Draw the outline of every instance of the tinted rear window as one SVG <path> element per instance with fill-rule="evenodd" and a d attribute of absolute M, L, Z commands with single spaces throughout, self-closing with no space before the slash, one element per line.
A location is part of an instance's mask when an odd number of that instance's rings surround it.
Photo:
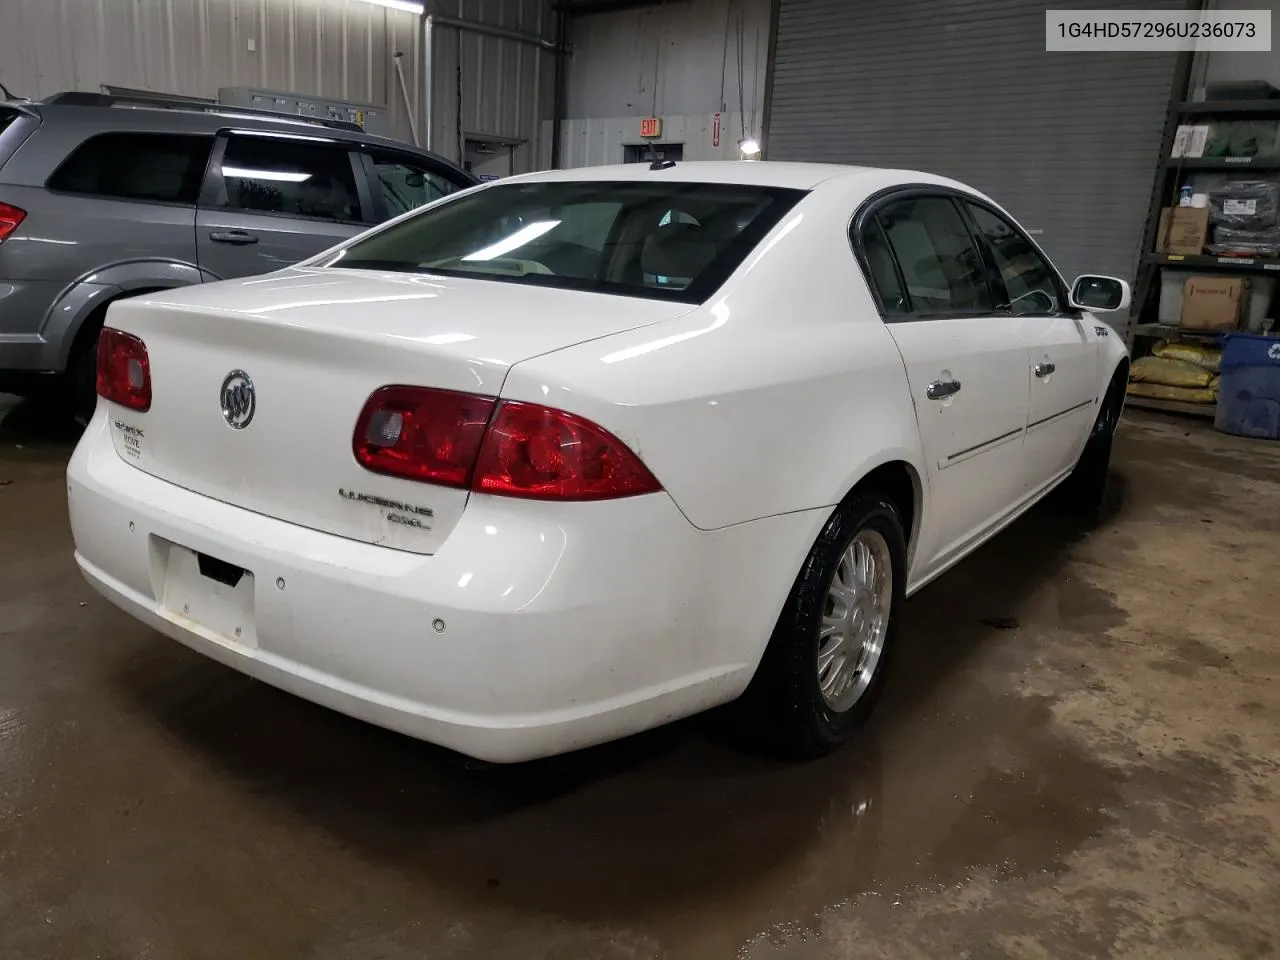
<path fill-rule="evenodd" d="M 0 106 L 0 168 L 26 138 L 35 125 L 35 121 L 16 110 L 8 107 Z"/>
<path fill-rule="evenodd" d="M 695 183 L 622 181 L 618 182 L 554 182 L 501 184 L 448 200 L 345 249 L 328 264 L 333 266 L 466 276 L 533 285 L 587 290 L 697 303 L 710 296 L 779 220 L 805 195 L 803 191 L 750 186 Z"/>
<path fill-rule="evenodd" d="M 53 190 L 132 200 L 167 202 L 195 205 L 214 138 L 207 136 L 129 133 L 113 133 L 96 136 L 83 143 L 59 166 L 46 185 Z"/>

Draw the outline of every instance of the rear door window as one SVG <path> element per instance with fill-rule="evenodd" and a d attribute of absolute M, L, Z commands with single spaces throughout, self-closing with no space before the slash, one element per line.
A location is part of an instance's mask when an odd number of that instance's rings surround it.
<path fill-rule="evenodd" d="M 214 139 L 210 136 L 139 133 L 109 133 L 92 137 L 76 148 L 48 179 L 47 186 L 50 190 L 129 200 L 195 205 Z"/>
<path fill-rule="evenodd" d="M 982 257 L 955 203 L 946 196 L 914 196 L 888 202 L 877 211 L 877 217 L 901 271 L 914 313 L 939 315 L 993 312 L 994 306 Z"/>
<path fill-rule="evenodd" d="M 863 248 L 872 283 L 874 293 L 885 315 L 898 315 L 909 312 L 910 307 L 904 295 L 892 252 L 880 223 L 873 218 L 863 231 Z"/>
<path fill-rule="evenodd" d="M 342 145 L 278 137 L 232 135 L 228 140 L 220 166 L 221 182 L 213 205 L 224 208 L 345 222 L 358 222 L 364 219 L 350 151 Z"/>

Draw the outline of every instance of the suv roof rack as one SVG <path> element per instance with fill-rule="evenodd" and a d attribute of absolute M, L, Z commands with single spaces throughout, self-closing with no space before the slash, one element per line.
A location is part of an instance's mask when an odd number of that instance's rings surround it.
<path fill-rule="evenodd" d="M 360 125 L 350 121 L 288 114 L 257 108 L 246 108 L 221 104 L 204 99 L 179 97 L 170 95 L 116 94 L 74 91 L 55 94 L 44 99 L 42 103 L 72 106 L 139 106 L 162 109 L 183 110 L 216 114 L 221 113 L 252 116 L 288 122 L 301 123 L 351 131 L 365 132 Z"/>

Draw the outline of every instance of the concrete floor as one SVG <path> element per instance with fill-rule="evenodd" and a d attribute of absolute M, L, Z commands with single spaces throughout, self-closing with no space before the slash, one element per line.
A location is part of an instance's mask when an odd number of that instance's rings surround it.
<path fill-rule="evenodd" d="M 91 594 L 72 564 L 62 479 L 71 437 L 24 405 L 0 423 L 0 957 L 19 958 L 586 958 L 918 958 L 1158 956 L 1161 960 L 1275 956 L 1280 938 L 1280 445 L 1226 439 L 1198 423 L 1131 415 L 1118 436 L 1114 509 L 1091 531 L 1040 509 L 908 604 L 899 659 L 885 699 L 858 744 L 823 761 L 791 767 L 748 755 L 714 715 L 583 754 L 517 768 L 485 768 L 262 687 L 139 626 Z"/>

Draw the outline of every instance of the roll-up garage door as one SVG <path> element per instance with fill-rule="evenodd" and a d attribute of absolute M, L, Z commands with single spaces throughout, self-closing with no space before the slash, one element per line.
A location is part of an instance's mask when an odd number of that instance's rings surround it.
<path fill-rule="evenodd" d="M 923 170 L 960 179 L 993 197 L 1013 214 L 1044 247 L 1068 280 L 1082 272 L 1110 273 L 1133 281 L 1175 70 L 1176 53 L 1046 53 L 1044 9 L 1106 8 L 1097 0 L 894 0 L 780 0 L 767 139 L 768 159 L 865 164 Z M 1183 9 L 1182 3 L 1124 0 L 1125 9 Z"/>

